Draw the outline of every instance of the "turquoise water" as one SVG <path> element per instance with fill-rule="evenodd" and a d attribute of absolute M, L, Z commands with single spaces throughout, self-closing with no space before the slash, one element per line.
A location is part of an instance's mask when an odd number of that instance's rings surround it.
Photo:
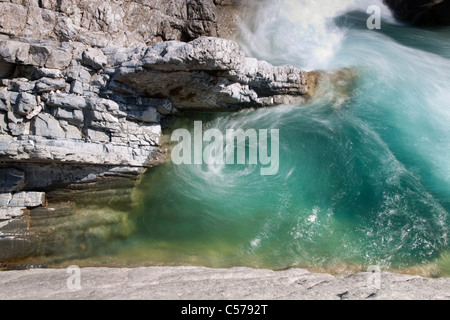
<path fill-rule="evenodd" d="M 173 128 L 186 128 L 192 131 L 195 120 L 202 120 L 205 128 L 230 129 L 278 129 L 280 133 L 280 167 L 277 176 L 261 176 L 260 165 L 177 165 L 169 163 L 149 171 L 137 193 L 138 208 L 133 213 L 136 232 L 126 240 L 115 244 L 112 262 L 122 264 L 198 265 L 220 267 L 243 266 L 274 268 L 283 268 L 292 266 L 333 267 L 341 264 L 363 266 L 376 264 L 386 268 L 405 268 L 417 266 L 438 265 L 443 273 L 450 274 L 449 246 L 450 208 L 450 28 L 417 29 L 395 23 L 387 10 L 382 6 L 382 30 L 368 30 L 366 24 L 365 1 L 283 1 L 262 1 L 250 9 L 241 24 L 242 33 L 239 40 L 247 54 L 277 64 L 290 64 L 309 70 L 332 70 L 347 68 L 341 82 L 334 80 L 322 82 L 318 96 L 306 105 L 249 110 L 231 114 L 195 115 L 178 121 Z"/>
<path fill-rule="evenodd" d="M 292 266 L 330 266 L 342 263 L 362 265 L 378 264 L 392 269 L 435 263 L 448 251 L 450 215 L 450 28 L 426 30 L 396 24 L 385 10 L 381 30 L 367 30 L 366 25 L 367 14 L 354 5 L 349 8 L 341 4 L 323 11 L 324 5 L 333 6 L 333 2 L 323 1 L 318 8 L 303 1 L 268 1 L 252 12 L 242 24 L 241 44 L 249 55 L 277 64 L 292 64 L 308 70 L 350 68 L 357 78 L 345 87 L 324 84 L 325 94 L 304 106 L 280 106 L 275 108 L 245 111 L 236 114 L 198 115 L 177 124 L 192 130 L 194 120 L 202 120 L 205 128 L 230 129 L 280 129 L 280 169 L 276 176 L 261 176 L 259 166 L 212 166 L 168 164 L 150 171 L 147 177 L 137 221 L 139 231 L 131 247 L 153 253 L 144 256 L 156 263 L 183 264 L 188 263 L 217 266 L 247 265 L 261 267 L 280 268 Z"/>

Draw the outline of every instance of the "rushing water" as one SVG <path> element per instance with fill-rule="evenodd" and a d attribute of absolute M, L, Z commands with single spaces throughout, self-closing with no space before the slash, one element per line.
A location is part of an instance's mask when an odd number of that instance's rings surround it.
<path fill-rule="evenodd" d="M 277 64 L 290 64 L 309 70 L 351 68 L 357 77 L 350 88 L 329 87 L 327 94 L 305 106 L 288 106 L 203 117 L 195 116 L 185 123 L 192 130 L 194 120 L 203 120 L 205 127 L 224 130 L 232 128 L 280 129 L 280 169 L 276 176 L 261 176 L 259 166 L 212 166 L 168 164 L 149 172 L 138 219 L 139 232 L 128 252 L 146 252 L 145 258 L 157 263 L 223 266 L 245 265 L 275 268 L 294 266 L 332 266 L 340 263 L 363 265 L 378 264 L 386 267 L 399 268 L 436 262 L 448 252 L 450 217 L 450 28 L 423 30 L 397 24 L 381 3 L 383 21 L 381 30 L 368 30 L 366 9 L 374 1 L 304 1 L 285 0 L 260 2 L 250 9 L 242 25 L 241 45 L 249 55 Z"/>
<path fill-rule="evenodd" d="M 418 29 L 395 23 L 388 10 L 381 3 L 383 21 L 381 30 L 368 30 L 366 8 L 377 1 L 338 1 L 275 0 L 259 2 L 250 8 L 241 24 L 242 34 L 239 40 L 248 55 L 277 64 L 291 64 L 307 70 L 349 68 L 356 78 L 344 88 L 330 85 L 324 94 L 305 106 L 281 106 L 273 108 L 245 111 L 233 114 L 198 115 L 177 124 L 192 130 L 194 120 L 202 120 L 206 128 L 216 128 L 224 131 L 231 128 L 280 129 L 280 169 L 276 176 L 261 176 L 258 165 L 211 166 L 167 164 L 149 171 L 141 187 L 139 207 L 135 213 L 137 229 L 135 235 L 119 245 L 114 262 L 137 264 L 201 265 L 218 267 L 245 266 L 276 268 L 295 266 L 331 267 L 342 264 L 366 266 L 376 264 L 388 268 L 403 268 L 419 265 L 437 264 L 449 273 L 450 176 L 450 28 Z"/>

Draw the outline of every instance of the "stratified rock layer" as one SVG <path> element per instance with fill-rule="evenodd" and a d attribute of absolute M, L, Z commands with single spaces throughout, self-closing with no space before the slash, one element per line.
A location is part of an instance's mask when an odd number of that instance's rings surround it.
<path fill-rule="evenodd" d="M 216 8 L 212 0 L 137 0 L 127 1 L 99 0 L 92 1 L 76 0 L 13 0 L 0 2 L 0 33 L 15 37 L 21 37 L 51 40 L 61 42 L 75 41 L 94 47 L 104 47 L 113 45 L 124 47 L 133 47 L 139 45 L 146 45 L 161 41 L 174 40 L 191 40 L 201 35 L 218 36 L 218 24 L 216 20 Z"/>
<path fill-rule="evenodd" d="M 146 168 L 160 163 L 164 157 L 161 148 L 161 118 L 175 114 L 182 110 L 233 110 L 251 107 L 259 107 L 292 102 L 301 102 L 310 89 L 309 75 L 296 67 L 275 67 L 266 62 L 247 57 L 234 41 L 210 37 L 201 37 L 188 43 L 177 41 L 164 42 L 130 49 L 113 47 L 99 49 L 89 47 L 81 43 L 60 43 L 20 39 L 0 41 L 0 61 L 9 67 L 10 72 L 1 80 L 0 93 L 0 160 L 3 168 L 13 161 L 18 181 L 11 176 L 9 183 L 1 188 L 5 193 L 30 189 L 27 177 L 22 177 L 21 163 L 69 164 L 73 165 L 133 168 L 137 167 Z"/>
<path fill-rule="evenodd" d="M 141 95 L 153 97 L 164 97 L 171 101 L 173 107 L 179 110 L 231 110 L 249 107 L 260 107 L 290 102 L 295 99 L 303 101 L 302 96 L 306 95 L 310 89 L 309 75 L 300 69 L 290 66 L 275 67 L 264 61 L 246 57 L 244 53 L 234 41 L 208 37 L 202 37 L 188 43 L 178 42 L 166 42 L 154 45 L 150 47 L 131 50 L 106 50 L 110 61 L 115 61 L 109 65 L 119 68 L 113 78 L 113 84 L 120 83 Z"/>

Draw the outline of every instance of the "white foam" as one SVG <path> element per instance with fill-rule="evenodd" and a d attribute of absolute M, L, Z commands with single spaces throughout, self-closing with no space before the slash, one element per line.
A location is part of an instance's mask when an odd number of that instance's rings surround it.
<path fill-rule="evenodd" d="M 345 37 L 346 30 L 336 27 L 334 19 L 347 12 L 356 11 L 366 12 L 368 7 L 372 5 L 378 5 L 381 10 L 382 18 L 389 21 L 394 21 L 389 9 L 379 0 L 342 0 L 338 1 L 332 0 L 287 0 L 271 1 L 267 0 L 259 3 L 253 16 L 247 19 L 241 23 L 242 37 L 242 45 L 249 54 L 276 64 L 295 63 L 306 70 L 327 68 Z"/>

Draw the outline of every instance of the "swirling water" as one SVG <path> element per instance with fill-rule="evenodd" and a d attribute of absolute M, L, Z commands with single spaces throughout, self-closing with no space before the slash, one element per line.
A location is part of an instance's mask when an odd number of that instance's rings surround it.
<path fill-rule="evenodd" d="M 140 229 L 136 242 L 151 251 L 146 257 L 160 263 L 224 266 L 244 265 L 274 268 L 294 266 L 330 266 L 342 263 L 365 265 L 376 264 L 392 268 L 397 268 L 434 263 L 447 254 L 449 246 L 450 202 L 450 28 L 418 29 L 395 23 L 388 10 L 380 3 L 383 21 L 381 30 L 369 30 L 366 25 L 368 1 L 302 1 L 285 0 L 281 1 L 261 1 L 251 8 L 241 25 L 242 32 L 240 43 L 249 55 L 277 64 L 290 64 L 309 70 L 350 68 L 357 78 L 344 88 L 330 85 L 322 97 L 315 99 L 305 106 L 286 106 L 213 116 L 196 116 L 185 122 L 191 130 L 193 120 L 204 120 L 205 127 L 216 128 L 224 131 L 231 128 L 280 129 L 280 170 L 276 176 L 260 176 L 258 166 L 212 166 L 167 164 L 149 173 L 138 222 Z"/>
<path fill-rule="evenodd" d="M 329 70 L 347 68 L 354 78 L 342 86 L 325 85 L 321 96 L 302 106 L 286 106 L 214 115 L 196 115 L 178 122 L 178 126 L 192 129 L 194 120 L 202 120 L 206 128 L 276 129 L 280 130 L 280 169 L 276 176 L 261 176 L 258 165 L 231 165 L 219 166 L 167 164 L 149 171 L 140 189 L 140 205 L 135 213 L 137 233 L 121 245 L 120 259 L 131 263 L 176 265 L 189 264 L 219 267 L 242 266 L 281 268 L 293 266 L 380 265 L 389 268 L 403 268 L 417 265 L 438 264 L 446 259 L 448 271 L 450 212 L 450 28 L 418 29 L 396 23 L 386 8 L 379 2 L 383 18 L 381 30 L 368 30 L 366 8 L 377 1 L 331 1 L 280 0 L 276 1 L 260 1 L 251 6 L 241 24 L 240 43 L 248 55 L 277 64 L 291 64 L 307 70 Z"/>

